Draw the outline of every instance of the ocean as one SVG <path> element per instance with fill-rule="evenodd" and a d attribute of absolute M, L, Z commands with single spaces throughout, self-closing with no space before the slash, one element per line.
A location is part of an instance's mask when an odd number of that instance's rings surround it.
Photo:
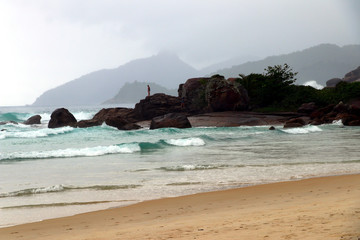
<path fill-rule="evenodd" d="M 146 200 L 168 197 L 282 181 L 290 181 L 314 177 L 360 173 L 360 127 L 344 127 L 339 121 L 332 124 L 289 129 L 278 128 L 274 131 L 268 130 L 270 126 L 240 127 L 200 127 L 188 129 L 167 128 L 154 130 L 144 129 L 129 131 L 122 131 L 106 125 L 83 129 L 67 127 L 52 129 L 46 127 L 54 108 L 16 107 L 0 107 L 0 121 L 12 121 L 21 122 L 36 114 L 42 115 L 42 124 L 30 126 L 10 123 L 0 126 L 0 227 L 8 226 L 127 205 Z M 84 107 L 68 108 L 78 120 L 89 119 L 103 107 Z"/>

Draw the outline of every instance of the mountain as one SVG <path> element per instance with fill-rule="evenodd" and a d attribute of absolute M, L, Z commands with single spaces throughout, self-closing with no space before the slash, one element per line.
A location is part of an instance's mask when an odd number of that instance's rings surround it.
<path fill-rule="evenodd" d="M 245 55 L 247 56 L 241 56 L 234 58 L 229 59 L 225 61 L 213 64 L 204 68 L 200 70 L 201 75 L 204 76 L 217 71 L 220 69 L 228 68 L 233 66 L 243 64 L 247 62 L 253 61 L 260 60 L 260 57 L 258 57 L 250 55 Z"/>
<path fill-rule="evenodd" d="M 106 104 L 129 103 L 136 103 L 140 101 L 142 99 L 144 99 L 147 94 L 147 86 L 148 84 L 151 88 L 151 94 L 160 93 L 164 93 L 168 95 L 178 96 L 177 95 L 177 89 L 172 89 L 170 90 L 155 83 L 141 82 L 136 81 L 132 83 L 125 83 L 125 84 L 115 96 L 111 99 L 110 99 L 103 103 Z"/>
<path fill-rule="evenodd" d="M 296 72 L 298 72 L 296 84 L 303 84 L 308 81 L 313 80 L 322 85 L 326 85 L 326 81 L 332 78 L 345 76 L 344 75 L 348 72 L 354 69 L 360 65 L 360 45 L 349 45 L 341 47 L 331 44 L 322 44 L 300 51 L 283 55 L 268 57 L 259 61 L 248 62 L 243 64 L 234 66 L 230 68 L 219 70 L 211 74 L 212 75 L 217 73 L 226 77 L 238 77 L 238 74 L 263 73 L 265 68 L 269 66 L 280 65 L 286 63 Z"/>
<path fill-rule="evenodd" d="M 93 105 L 98 105 L 115 96 L 123 85 L 127 82 L 141 81 L 142 82 L 151 82 L 162 85 L 167 88 L 177 89 L 179 84 L 184 82 L 187 79 L 198 75 L 198 71 L 182 61 L 176 55 L 169 53 L 160 53 L 160 54 L 147 58 L 134 60 L 115 69 L 105 69 L 90 73 L 45 92 L 33 102 L 33 106 L 70 106 Z"/>

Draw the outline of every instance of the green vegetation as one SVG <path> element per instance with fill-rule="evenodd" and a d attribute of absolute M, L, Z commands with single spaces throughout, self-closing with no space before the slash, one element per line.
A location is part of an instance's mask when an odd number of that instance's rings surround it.
<path fill-rule="evenodd" d="M 319 106 L 324 106 L 330 104 L 336 104 L 341 101 L 346 102 L 354 98 L 360 97 L 360 82 L 349 83 L 341 82 L 334 88 L 326 88 L 319 90 L 309 86 L 295 85 L 296 77 L 297 73 L 295 72 L 286 63 L 283 65 L 276 65 L 273 67 L 268 67 L 263 74 L 252 73 L 248 75 L 240 74 L 238 79 L 236 81 L 246 88 L 250 99 L 250 105 L 253 110 L 268 112 L 271 111 L 295 111 L 301 104 L 309 102 L 314 102 Z"/>

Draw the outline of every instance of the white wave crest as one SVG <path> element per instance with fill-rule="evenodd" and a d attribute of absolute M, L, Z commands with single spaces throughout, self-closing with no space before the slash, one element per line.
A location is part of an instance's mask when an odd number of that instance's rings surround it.
<path fill-rule="evenodd" d="M 13 192 L 6 193 L 0 194 L 0 198 L 5 197 L 24 196 L 35 194 L 48 193 L 55 192 L 59 192 L 64 191 L 65 187 L 62 185 L 55 185 L 53 186 L 45 187 L 26 189 Z"/>
<path fill-rule="evenodd" d="M 313 132 L 320 132 L 323 130 L 317 126 L 304 126 L 306 127 L 296 128 L 282 129 L 282 131 L 290 134 L 305 134 Z"/>
<path fill-rule="evenodd" d="M 76 112 L 73 114 L 75 118 L 79 121 L 81 120 L 85 120 L 92 119 L 94 115 L 94 112 L 87 112 L 79 111 L 81 112 Z"/>
<path fill-rule="evenodd" d="M 36 130 L 26 131 L 2 131 L 4 132 L 0 135 L 0 139 L 7 138 L 31 138 L 46 137 L 51 135 L 55 135 L 62 134 L 70 132 L 74 130 L 74 128 L 70 127 L 65 127 L 61 128 L 52 129 L 48 128 L 40 128 Z"/>
<path fill-rule="evenodd" d="M 339 120 L 334 120 L 332 123 L 332 125 L 343 127 L 344 126 L 342 120 L 341 119 Z"/>
<path fill-rule="evenodd" d="M 55 150 L 45 151 L 20 152 L 16 152 L 0 156 L 0 159 L 6 160 L 15 159 L 34 159 L 55 158 L 78 157 L 83 157 L 100 156 L 109 154 L 124 153 L 130 153 L 137 152 L 141 150 L 138 144 L 125 144 L 119 146 L 117 145 L 92 147 L 76 149 L 72 148 Z"/>
<path fill-rule="evenodd" d="M 184 139 L 175 139 L 165 140 L 166 143 L 171 145 L 180 146 L 201 146 L 205 145 L 205 141 L 200 138 L 188 138 Z"/>

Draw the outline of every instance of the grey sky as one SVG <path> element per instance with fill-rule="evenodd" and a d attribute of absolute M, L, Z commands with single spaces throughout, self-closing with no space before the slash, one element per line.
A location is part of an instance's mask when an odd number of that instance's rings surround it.
<path fill-rule="evenodd" d="M 151 56 L 163 50 L 171 51 L 178 54 L 182 59 L 197 68 L 239 56 L 253 55 L 262 57 L 296 51 L 322 43 L 332 43 L 340 45 L 353 44 L 360 44 L 360 1 L 355 0 L 229 0 L 72 0 L 0 0 L 0 61 L 1 71 L 0 106 L 30 104 L 43 92 L 85 74 L 99 69 L 116 67 L 134 59 Z"/>

